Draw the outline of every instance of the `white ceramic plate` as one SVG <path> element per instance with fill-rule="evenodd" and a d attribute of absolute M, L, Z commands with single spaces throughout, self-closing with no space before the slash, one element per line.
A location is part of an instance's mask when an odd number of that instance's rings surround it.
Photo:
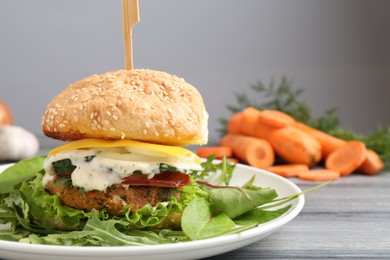
<path fill-rule="evenodd" d="M 286 213 L 280 217 L 274 220 L 237 234 L 223 236 L 202 240 L 173 244 L 127 247 L 79 247 L 25 244 L 0 240 L 0 259 L 35 259 L 39 260 L 52 259 L 60 260 L 78 259 L 91 259 L 95 260 L 102 259 L 106 260 L 133 259 L 196 259 L 208 257 L 228 252 L 246 246 L 267 236 L 296 217 L 302 209 L 305 201 L 304 196 L 300 195 L 297 199 L 292 202 L 292 208 Z M 254 175 L 256 175 L 254 185 L 262 187 L 271 187 L 275 189 L 280 197 L 292 195 L 301 192 L 297 186 L 288 180 L 271 173 L 244 165 L 237 164 L 231 183 L 233 185 L 241 185 L 245 183 Z M 11 165 L 0 165 L 0 172 L 1 172 Z"/>

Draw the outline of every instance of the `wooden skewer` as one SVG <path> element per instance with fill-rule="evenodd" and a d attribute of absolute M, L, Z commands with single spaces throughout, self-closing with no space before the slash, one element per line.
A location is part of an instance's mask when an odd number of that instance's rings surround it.
<path fill-rule="evenodd" d="M 140 19 L 139 17 L 139 13 L 138 0 L 122 0 L 122 6 L 123 24 L 124 36 L 125 58 L 125 66 L 127 70 L 129 70 L 133 69 L 133 62 L 132 41 L 132 29 L 134 25 L 138 23 Z"/>

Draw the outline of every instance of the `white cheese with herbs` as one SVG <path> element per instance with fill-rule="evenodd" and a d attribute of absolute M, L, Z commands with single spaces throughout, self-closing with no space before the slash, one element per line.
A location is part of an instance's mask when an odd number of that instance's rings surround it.
<path fill-rule="evenodd" d="M 94 190 L 102 191 L 112 185 L 121 183 L 122 179 L 133 174 L 145 174 L 152 178 L 155 174 L 159 174 L 162 167 L 175 167 L 180 172 L 188 174 L 202 170 L 201 166 L 197 162 L 196 158 L 187 157 L 183 158 L 157 157 L 133 153 L 124 148 L 96 148 L 92 149 L 85 149 L 71 150 L 60 152 L 48 157 L 43 165 L 46 173 L 43 179 L 43 183 L 44 187 L 51 181 L 56 174 L 54 170 L 53 163 L 54 162 L 66 159 L 70 159 L 75 168 L 72 173 L 71 177 L 73 186 L 82 188 L 87 191 Z"/>

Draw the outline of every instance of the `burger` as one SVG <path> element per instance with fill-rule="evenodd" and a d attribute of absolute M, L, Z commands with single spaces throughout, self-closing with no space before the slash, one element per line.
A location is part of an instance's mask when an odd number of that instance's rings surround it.
<path fill-rule="evenodd" d="M 44 175 L 41 181 L 46 192 L 53 196 L 57 196 L 61 204 L 66 208 L 84 212 L 86 217 L 93 210 L 106 218 L 120 219 L 125 217 L 136 228 L 180 228 L 181 213 L 196 194 L 195 176 L 202 171 L 199 157 L 182 146 L 206 144 L 208 139 L 207 121 L 208 117 L 201 95 L 196 88 L 181 78 L 164 72 L 151 70 L 120 70 L 97 75 L 93 75 L 68 86 L 49 103 L 42 119 L 42 130 L 46 136 L 67 142 L 50 151 L 44 162 Z M 67 222 L 65 217 L 51 221 L 56 229 L 69 230 L 81 228 L 83 222 Z"/>

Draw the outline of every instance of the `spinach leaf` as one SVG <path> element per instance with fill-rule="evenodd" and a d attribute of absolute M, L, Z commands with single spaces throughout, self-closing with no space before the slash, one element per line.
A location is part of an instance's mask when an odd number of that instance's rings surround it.
<path fill-rule="evenodd" d="M 291 205 L 289 205 L 282 208 L 275 210 L 270 211 L 259 209 L 255 209 L 248 212 L 240 216 L 234 220 L 238 225 L 247 226 L 252 226 L 255 224 L 260 224 L 265 223 L 274 219 L 282 215 L 288 211 L 291 207 Z"/>
<path fill-rule="evenodd" d="M 201 198 L 193 201 L 187 206 L 183 213 L 182 218 L 182 223 L 181 223 L 183 232 L 192 240 L 198 240 L 225 234 L 230 232 L 235 226 L 235 223 L 225 214 L 210 204 L 207 200 Z"/>
<path fill-rule="evenodd" d="M 272 200 L 278 196 L 275 190 L 270 188 L 265 188 L 253 187 L 241 190 L 236 188 L 227 187 L 225 188 L 214 189 L 210 190 L 210 198 L 213 204 L 219 209 L 232 219 L 233 219 L 259 206 L 272 201 Z"/>
<path fill-rule="evenodd" d="M 20 161 L 3 171 L 0 175 L 0 194 L 9 193 L 16 190 L 15 186 L 35 176 L 37 172 L 41 171 L 43 168 L 43 164 L 45 156 L 32 157 L 33 158 Z"/>

